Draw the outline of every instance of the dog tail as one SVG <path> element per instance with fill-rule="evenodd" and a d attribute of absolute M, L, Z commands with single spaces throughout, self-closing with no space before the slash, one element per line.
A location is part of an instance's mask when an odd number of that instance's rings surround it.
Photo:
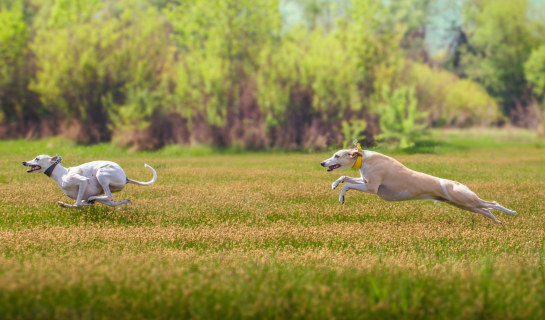
<path fill-rule="evenodd" d="M 149 168 L 153 173 L 153 178 L 151 181 L 147 182 L 141 182 L 127 178 L 127 183 L 137 184 L 138 185 L 147 186 L 151 185 L 156 182 L 157 178 L 157 174 L 155 170 L 150 166 L 146 164 L 145 163 L 145 167 Z"/>

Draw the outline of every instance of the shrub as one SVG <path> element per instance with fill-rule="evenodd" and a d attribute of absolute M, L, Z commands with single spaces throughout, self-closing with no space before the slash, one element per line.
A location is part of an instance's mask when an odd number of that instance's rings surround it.
<path fill-rule="evenodd" d="M 81 128 L 71 137 L 80 142 L 94 142 L 110 140 L 112 130 L 144 129 L 148 124 L 153 114 L 159 111 L 162 105 L 159 97 L 164 93 L 164 75 L 170 68 L 172 51 L 169 46 L 168 37 L 158 11 L 153 7 L 142 7 L 129 1 L 121 1 L 114 6 L 111 2 L 99 7 L 99 1 L 91 1 L 81 6 L 73 1 L 57 1 L 46 27 L 39 30 L 32 45 L 36 58 L 38 70 L 35 80 L 30 88 L 39 93 L 44 106 L 66 121 L 78 122 L 76 128 Z"/>
<path fill-rule="evenodd" d="M 495 122 L 500 118 L 500 114 L 498 106 L 495 100 L 489 96 L 485 89 L 479 84 L 469 79 L 460 79 L 456 75 L 445 70 L 433 69 L 426 65 L 418 63 L 413 63 L 410 67 L 405 82 L 415 87 L 419 103 L 419 109 L 424 110 L 429 112 L 429 124 L 435 126 L 449 126 L 464 127 L 474 125 L 489 125 Z"/>
<path fill-rule="evenodd" d="M 360 141 L 366 138 L 365 137 L 364 133 L 368 123 L 364 120 L 354 118 L 349 121 L 342 121 L 342 130 L 345 141 L 343 147 L 346 148 L 350 148 L 354 139 Z"/>
<path fill-rule="evenodd" d="M 405 87 L 391 91 L 389 87 L 384 87 L 382 93 L 383 103 L 379 105 L 377 109 L 380 116 L 379 122 L 382 133 L 376 137 L 377 140 L 390 141 L 394 141 L 401 148 L 406 148 L 414 146 L 416 140 L 426 133 L 426 125 L 423 120 L 428 116 L 427 112 L 419 112 L 417 109 L 417 100 L 414 88 Z"/>
<path fill-rule="evenodd" d="M 16 4 L 9 6 L 0 4 L 0 122 L 21 120 L 28 106 L 25 104 L 25 88 L 28 83 L 28 71 L 25 59 L 28 53 L 29 28 L 25 21 L 22 6 Z"/>

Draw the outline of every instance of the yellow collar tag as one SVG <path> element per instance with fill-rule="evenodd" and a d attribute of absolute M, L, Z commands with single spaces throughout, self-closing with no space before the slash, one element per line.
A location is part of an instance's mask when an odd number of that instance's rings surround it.
<path fill-rule="evenodd" d="M 362 156 L 358 156 L 355 163 L 352 168 L 360 169 L 362 165 Z M 356 147 L 357 147 L 359 153 L 362 153 L 362 149 L 361 148 L 360 143 L 357 143 Z"/>

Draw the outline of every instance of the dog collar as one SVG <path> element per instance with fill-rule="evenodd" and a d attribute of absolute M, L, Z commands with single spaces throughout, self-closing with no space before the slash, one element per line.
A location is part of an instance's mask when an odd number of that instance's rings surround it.
<path fill-rule="evenodd" d="M 43 173 L 49 177 L 51 177 L 51 175 L 53 172 L 56 166 L 62 161 L 62 157 L 59 156 L 57 160 Z"/>
<path fill-rule="evenodd" d="M 362 165 L 362 156 L 357 156 L 356 162 L 355 163 L 352 168 L 360 169 Z M 361 155 L 362 150 L 360 144 L 361 143 L 359 143 L 356 144 L 357 150 Z"/>

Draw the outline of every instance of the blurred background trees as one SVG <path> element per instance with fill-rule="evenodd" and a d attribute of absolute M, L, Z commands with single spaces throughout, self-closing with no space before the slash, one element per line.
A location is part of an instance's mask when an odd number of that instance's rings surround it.
<path fill-rule="evenodd" d="M 0 138 L 35 137 L 63 134 L 81 143 L 108 141 L 138 149 L 155 149 L 171 143 L 234 146 L 246 148 L 322 148 L 328 145 L 341 145 L 356 138 L 368 145 L 383 141 L 409 147 L 428 128 L 503 125 L 508 123 L 537 130 L 545 135 L 544 116 L 545 76 L 545 17 L 540 2 L 528 0 L 390 0 L 39 0 L 0 0 Z M 430 34 L 441 35 L 435 44 L 430 43 Z M 437 24 L 442 15 L 452 20 Z"/>

